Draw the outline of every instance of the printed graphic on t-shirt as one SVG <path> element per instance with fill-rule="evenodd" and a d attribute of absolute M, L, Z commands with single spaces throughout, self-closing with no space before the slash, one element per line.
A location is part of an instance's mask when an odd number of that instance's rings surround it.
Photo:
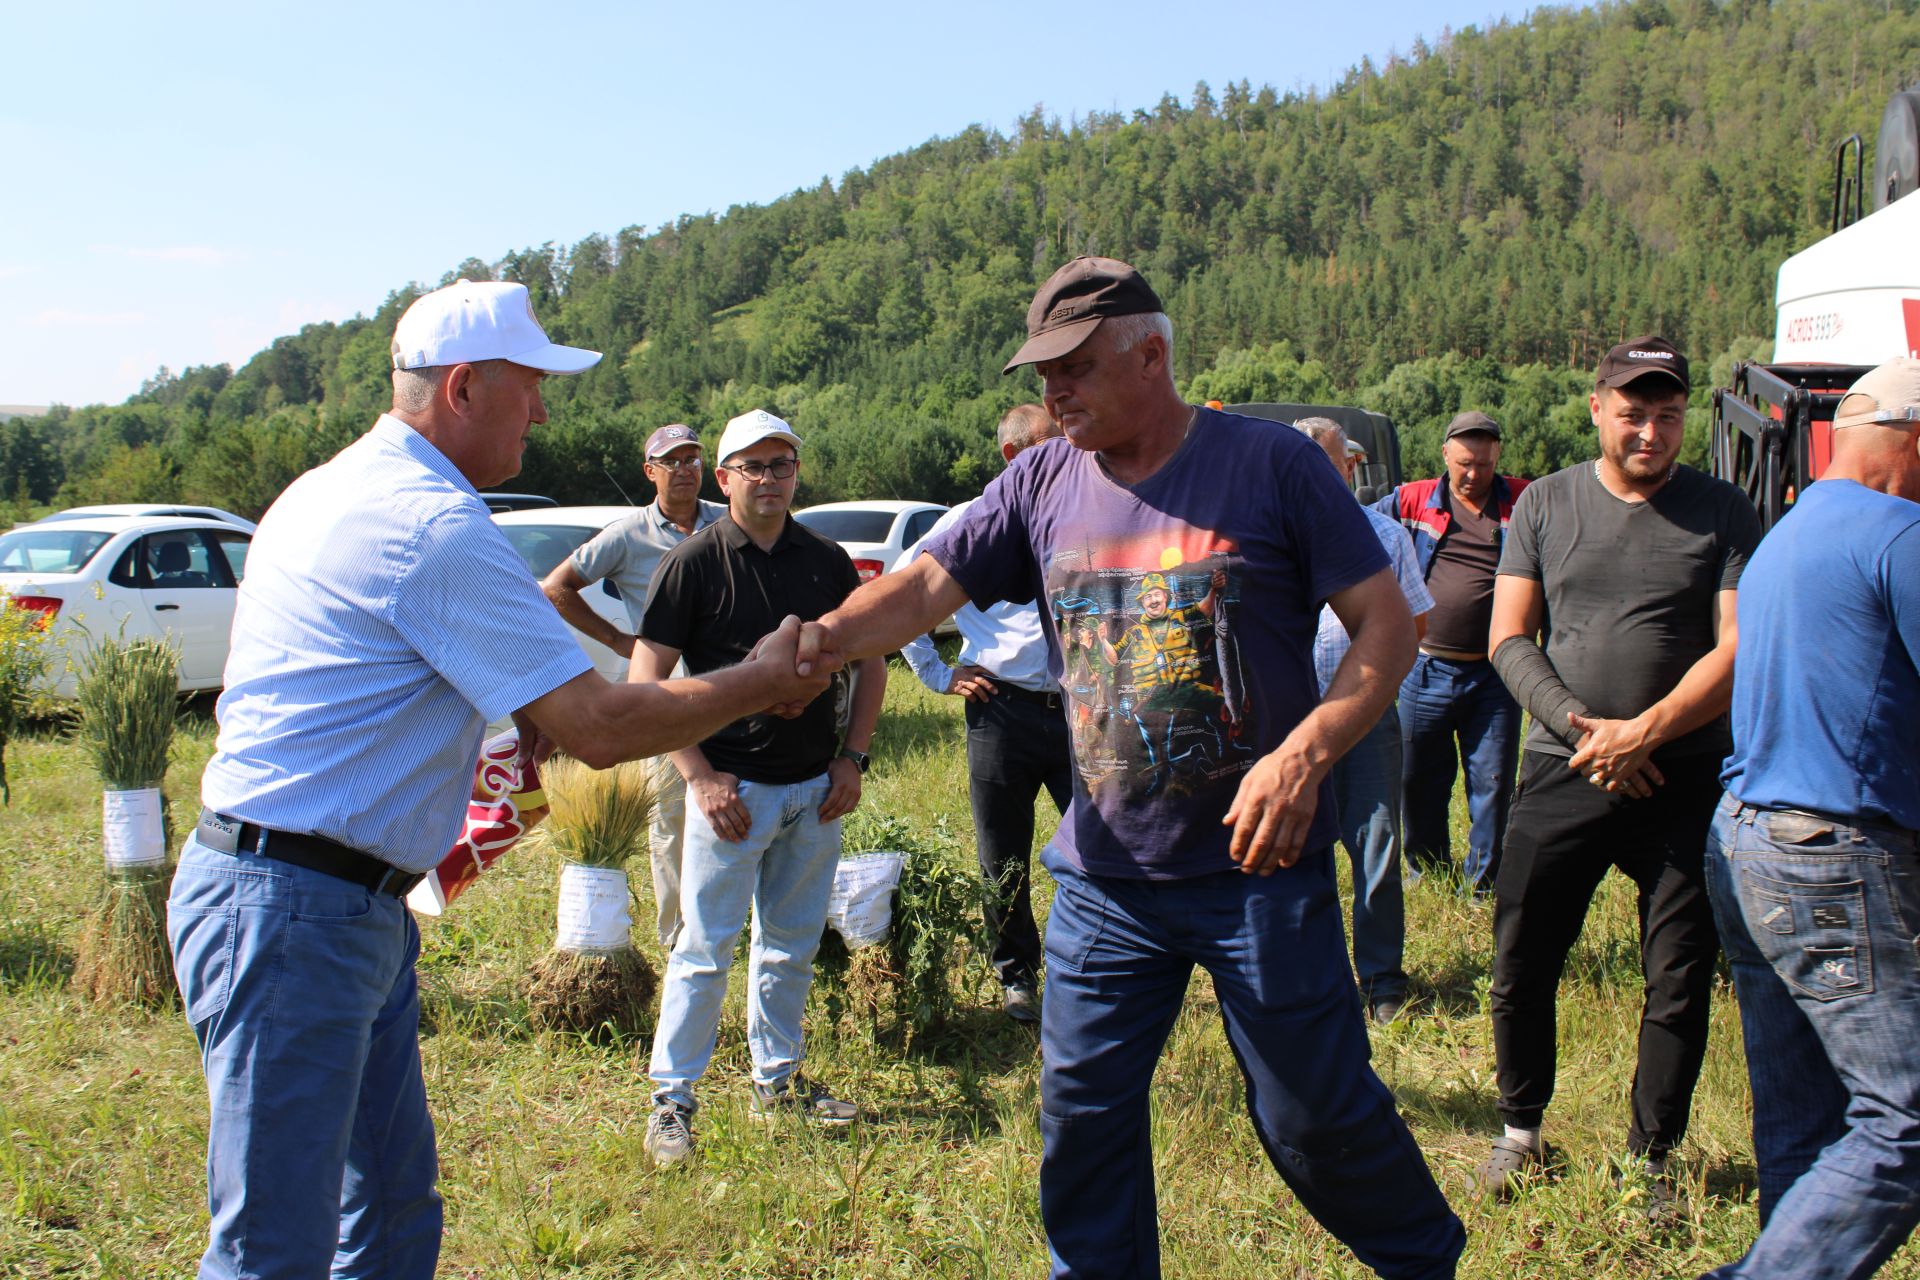
<path fill-rule="evenodd" d="M 1249 768 L 1255 756 L 1235 624 L 1245 564 L 1233 543 L 1211 532 L 1183 527 L 1056 552 L 1047 568 L 1047 598 L 1061 649 L 1075 766 L 1096 803 L 1121 794 L 1138 798 L 1184 795 Z"/>

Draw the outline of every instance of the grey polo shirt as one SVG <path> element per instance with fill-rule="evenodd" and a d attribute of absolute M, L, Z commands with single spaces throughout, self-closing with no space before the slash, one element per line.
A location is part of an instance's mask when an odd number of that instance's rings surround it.
<path fill-rule="evenodd" d="M 568 562 L 585 582 L 612 579 L 627 610 L 632 634 L 639 635 L 650 585 L 662 557 L 689 536 L 665 516 L 656 502 L 610 525 L 575 551 Z M 724 505 L 699 500 L 694 532 L 709 526 L 728 509 Z"/>

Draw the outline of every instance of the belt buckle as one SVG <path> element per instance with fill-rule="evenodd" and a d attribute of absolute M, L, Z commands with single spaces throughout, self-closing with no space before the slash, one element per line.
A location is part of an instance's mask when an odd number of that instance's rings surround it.
<path fill-rule="evenodd" d="M 202 845 L 214 851 L 230 855 L 235 855 L 238 851 L 242 822 L 238 819 L 228 818 L 203 807 L 196 828 L 196 837 Z"/>
<path fill-rule="evenodd" d="M 372 891 L 377 894 L 389 894 L 397 898 L 403 898 L 425 878 L 425 873 L 405 872 L 396 867 L 389 865 L 376 884 L 372 886 Z"/>

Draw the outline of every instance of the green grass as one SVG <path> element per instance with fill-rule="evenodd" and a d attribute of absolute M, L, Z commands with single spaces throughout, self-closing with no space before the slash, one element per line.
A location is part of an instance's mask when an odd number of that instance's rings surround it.
<path fill-rule="evenodd" d="M 1038 1056 L 1034 1035 L 1003 1020 L 984 985 L 952 1026 L 901 1055 L 872 1048 L 851 1022 L 835 1037 L 815 1002 L 808 1068 L 875 1116 L 844 1137 L 761 1128 L 748 1117 L 741 998 L 735 983 L 697 1124 L 702 1154 L 694 1168 L 656 1172 L 643 1154 L 646 1041 L 605 1044 L 530 1031 L 519 984 L 551 939 L 557 868 L 550 852 L 514 853 L 441 920 L 423 920 L 423 1058 L 438 1129 L 448 1221 L 441 1274 L 452 1277 L 1032 1277 L 1046 1269 L 1036 1201 Z M 0 1276 L 154 1277 L 190 1274 L 203 1240 L 205 1102 L 194 1043 L 180 1015 L 89 1008 L 68 991 L 76 923 L 100 873 L 98 788 L 79 750 L 42 725 L 15 743 L 13 803 L 0 820 Z M 1679 1168 L 1689 1190 L 1683 1219 L 1654 1230 L 1610 1184 L 1608 1161 L 1623 1151 L 1639 989 L 1631 890 L 1616 875 L 1604 886 L 1562 991 L 1560 1085 L 1547 1125 L 1566 1161 L 1561 1176 L 1506 1207 L 1484 1207 L 1466 1196 L 1462 1179 L 1497 1129 L 1485 995 L 1490 957 L 1489 914 L 1427 884 L 1410 891 L 1408 964 L 1424 1014 L 1374 1033 L 1375 1060 L 1470 1232 L 1463 1277 L 1690 1277 L 1739 1253 L 1756 1230 L 1744 1068 L 1730 988 L 1717 990 L 1712 1044 Z M 1154 1110 L 1164 1256 L 1169 1277 L 1356 1277 L 1366 1273 L 1297 1207 L 1267 1163 L 1242 1112 L 1241 1091 L 1206 979 L 1197 978 L 1158 1075 Z M 966 781 L 957 701 L 931 697 L 896 666 L 864 804 L 930 827 L 942 814 L 966 833 Z M 202 708 L 176 737 L 168 789 L 176 815 L 196 812 L 198 775 L 214 739 Z M 1920 1257 L 1909 1247 L 1881 1274 L 1920 1277 Z"/>

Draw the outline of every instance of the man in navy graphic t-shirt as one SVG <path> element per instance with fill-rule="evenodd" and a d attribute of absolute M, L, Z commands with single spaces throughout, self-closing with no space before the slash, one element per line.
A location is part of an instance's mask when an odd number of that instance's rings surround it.
<path fill-rule="evenodd" d="M 1366 1029 L 1348 962 L 1330 851 L 1335 835 L 1328 770 L 1381 716 L 1414 656 L 1414 624 L 1378 540 L 1324 453 L 1289 427 L 1189 406 L 1170 376 L 1172 326 L 1148 284 L 1124 262 L 1081 257 L 1050 277 L 1030 307 L 1027 340 L 1006 367 L 1037 366 L 1047 409 L 1067 436 L 1027 450 L 913 566 L 864 587 L 804 632 L 800 662 L 885 653 L 965 602 L 1044 601 L 1051 670 L 1064 683 L 1075 768 L 1073 803 L 1044 859 L 1058 884 L 1045 937 L 1049 983 L 1042 1021 L 1041 1205 L 1056 1277 L 1140 1278 L 1160 1275 L 1149 1121 L 1149 1083 L 1196 964 L 1210 972 L 1262 1142 L 1284 1180 L 1314 1216 L 1382 1277 L 1452 1277 L 1465 1237 L 1369 1061 Z M 1353 640 L 1322 700 L 1311 650 L 1321 604 L 1330 604 Z"/>

